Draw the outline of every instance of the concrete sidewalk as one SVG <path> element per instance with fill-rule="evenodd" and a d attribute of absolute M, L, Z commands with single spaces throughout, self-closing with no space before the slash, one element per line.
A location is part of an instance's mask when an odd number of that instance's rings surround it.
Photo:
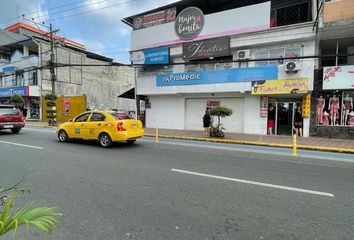
<path fill-rule="evenodd" d="M 200 131 L 181 130 L 165 129 L 159 129 L 158 131 L 159 137 L 164 138 L 182 139 L 187 140 L 205 141 L 236 144 L 240 144 L 264 146 L 290 148 L 293 146 L 293 138 L 290 136 L 274 136 L 250 134 L 226 133 L 224 139 L 211 138 L 205 135 L 202 130 Z M 299 149 L 313 150 L 334 152 L 353 153 L 354 155 L 354 140 L 333 139 L 325 138 L 316 138 L 311 137 L 307 138 L 297 138 L 297 144 Z M 56 128 L 52 126 L 48 126 L 48 123 L 44 122 L 26 122 L 26 126 L 49 128 Z M 145 128 L 145 136 L 155 137 L 156 133 L 156 129 L 152 128 Z"/>
<path fill-rule="evenodd" d="M 166 129 L 158 129 L 159 137 L 166 138 L 170 138 L 192 140 L 206 141 L 227 143 L 242 144 L 256 145 L 263 146 L 291 148 L 293 144 L 293 136 L 274 136 L 262 135 L 250 134 L 228 133 L 224 134 L 226 135 L 224 139 L 219 139 L 211 138 L 205 135 L 203 131 L 178 130 Z M 325 151 L 337 152 L 354 153 L 354 140 L 333 139 L 325 138 L 316 138 L 311 137 L 307 138 L 297 138 L 297 144 L 299 149 L 303 149 Z M 150 128 L 146 128 L 144 133 L 148 136 L 156 136 L 156 129 Z"/>

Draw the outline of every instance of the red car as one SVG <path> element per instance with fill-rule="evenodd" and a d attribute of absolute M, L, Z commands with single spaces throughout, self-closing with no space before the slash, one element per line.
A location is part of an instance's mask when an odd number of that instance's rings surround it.
<path fill-rule="evenodd" d="M 14 106 L 4 105 L 0 105 L 0 130 L 9 129 L 10 129 L 12 133 L 16 134 L 20 132 L 21 130 L 25 125 L 25 118 L 20 110 L 15 108 Z"/>

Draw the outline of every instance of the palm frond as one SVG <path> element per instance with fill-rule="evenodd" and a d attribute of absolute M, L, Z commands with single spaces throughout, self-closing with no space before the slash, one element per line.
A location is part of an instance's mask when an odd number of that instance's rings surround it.
<path fill-rule="evenodd" d="M 14 199 L 15 195 L 12 195 L 9 200 L 6 204 L 3 211 L 0 216 L 0 236 L 4 235 L 9 232 L 13 230 L 15 235 L 18 229 L 22 225 L 26 225 L 27 229 L 31 225 L 39 229 L 40 231 L 50 233 L 54 229 L 60 218 L 63 214 L 56 208 L 52 207 L 31 208 L 31 203 L 25 206 L 13 213 L 9 214 L 10 207 Z"/>

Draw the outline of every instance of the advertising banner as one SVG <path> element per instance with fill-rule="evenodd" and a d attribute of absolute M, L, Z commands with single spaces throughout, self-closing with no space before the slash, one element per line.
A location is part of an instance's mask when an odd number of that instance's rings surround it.
<path fill-rule="evenodd" d="M 136 30 L 150 27 L 174 21 L 176 17 L 176 8 L 172 8 L 164 10 L 161 11 L 148 14 L 136 17 L 133 20 L 133 30 Z"/>
<path fill-rule="evenodd" d="M 158 48 L 141 51 L 132 53 L 132 57 L 131 61 L 135 64 L 168 64 L 169 62 L 169 48 L 165 47 L 166 48 Z"/>
<path fill-rule="evenodd" d="M 144 28 L 137 30 L 131 32 L 131 51 L 135 51 L 183 43 L 191 40 L 192 39 L 197 41 L 228 36 L 269 29 L 270 23 L 271 1 L 247 6 L 204 15 L 204 20 L 202 17 L 202 13 L 192 10 L 187 10 L 183 14 L 183 9 L 174 22 L 166 23 L 162 25 L 158 25 L 148 28 Z"/>
<path fill-rule="evenodd" d="M 344 66 L 324 67 L 323 70 L 323 90 L 342 89 L 354 89 L 354 65 L 349 65 L 351 66 Z"/>
<path fill-rule="evenodd" d="M 187 72 L 183 73 L 167 74 L 161 74 L 157 75 L 156 80 L 156 86 L 159 87 L 171 86 L 188 85 L 212 84 L 221 83 L 244 82 L 249 82 L 257 80 L 265 80 L 276 79 L 278 76 L 278 66 L 271 66 L 269 67 L 261 67 L 239 68 L 235 68 L 222 70 L 212 71 Z"/>
<path fill-rule="evenodd" d="M 230 39 L 227 37 L 223 37 L 225 38 L 221 38 L 199 41 L 195 42 L 183 43 L 183 59 L 198 59 L 214 57 L 226 56 L 230 55 Z"/>
<path fill-rule="evenodd" d="M 10 97 L 15 94 L 17 94 L 21 96 L 29 96 L 29 87 L 27 86 L 28 87 L 23 87 L 5 88 L 0 88 L 0 97 Z"/>
<path fill-rule="evenodd" d="M 307 93 L 308 91 L 308 78 L 298 78 L 296 79 L 280 79 L 276 80 L 258 81 L 253 81 L 252 84 L 252 90 L 251 94 L 254 95 L 262 95 L 283 94 L 294 94 Z"/>
<path fill-rule="evenodd" d="M 63 116 L 69 116 L 70 114 L 70 98 L 66 97 L 63 98 L 62 106 L 63 110 L 62 109 L 63 113 Z"/>

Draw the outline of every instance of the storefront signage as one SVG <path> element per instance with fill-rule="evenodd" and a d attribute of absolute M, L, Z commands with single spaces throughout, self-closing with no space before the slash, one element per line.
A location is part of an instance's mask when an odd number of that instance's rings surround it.
<path fill-rule="evenodd" d="M 310 110 L 311 100 L 311 96 L 309 95 L 305 95 L 307 96 L 303 96 L 302 101 L 302 114 L 303 118 L 309 118 L 310 116 Z"/>
<path fill-rule="evenodd" d="M 132 59 L 133 64 L 168 64 L 169 62 L 169 48 L 158 48 L 154 49 L 151 49 L 132 53 Z"/>
<path fill-rule="evenodd" d="M 133 20 L 133 29 L 136 30 L 144 28 L 146 28 L 174 21 L 176 17 L 176 8 L 171 8 L 164 10 L 144 15 L 135 17 Z"/>
<path fill-rule="evenodd" d="M 292 94 L 307 93 L 308 91 L 308 78 L 298 78 L 296 79 L 280 79 L 276 80 L 258 81 L 253 81 L 252 84 L 252 95 L 261 95 L 282 94 Z"/>
<path fill-rule="evenodd" d="M 325 90 L 340 89 L 354 89 L 354 65 L 349 65 L 351 66 L 344 66 L 324 67 L 323 70 L 323 89 Z"/>
<path fill-rule="evenodd" d="M 178 15 L 175 21 L 175 30 L 176 34 L 180 39 L 185 40 L 189 40 L 193 39 L 199 35 L 203 29 L 205 22 L 204 15 L 202 11 L 198 8 L 196 7 L 188 7 L 181 11 Z"/>
<path fill-rule="evenodd" d="M 278 76 L 278 66 L 270 66 L 268 67 L 261 67 L 239 68 L 226 69 L 224 70 L 210 71 L 190 72 L 170 74 L 161 74 L 157 75 L 156 80 L 156 85 L 159 87 L 170 86 L 189 85 L 212 84 L 222 83 L 243 82 L 249 82 L 257 80 L 265 80 L 276 79 Z"/>
<path fill-rule="evenodd" d="M 230 39 L 227 37 L 223 38 L 221 38 L 199 41 L 195 42 L 183 43 L 183 59 L 197 59 L 208 58 L 213 57 L 226 56 L 230 55 Z"/>
<path fill-rule="evenodd" d="M 268 115 L 268 97 L 266 96 L 261 96 L 260 99 L 260 116 L 263 117 L 267 117 Z"/>
<path fill-rule="evenodd" d="M 17 94 L 21 96 L 29 96 L 29 87 L 27 86 L 28 87 L 23 87 L 5 88 L 0 88 L 0 97 L 10 97 L 14 95 L 15 94 Z"/>
<path fill-rule="evenodd" d="M 16 71 L 16 67 L 12 66 L 7 66 L 9 67 L 3 67 L 2 71 L 5 73 L 14 72 Z"/>

